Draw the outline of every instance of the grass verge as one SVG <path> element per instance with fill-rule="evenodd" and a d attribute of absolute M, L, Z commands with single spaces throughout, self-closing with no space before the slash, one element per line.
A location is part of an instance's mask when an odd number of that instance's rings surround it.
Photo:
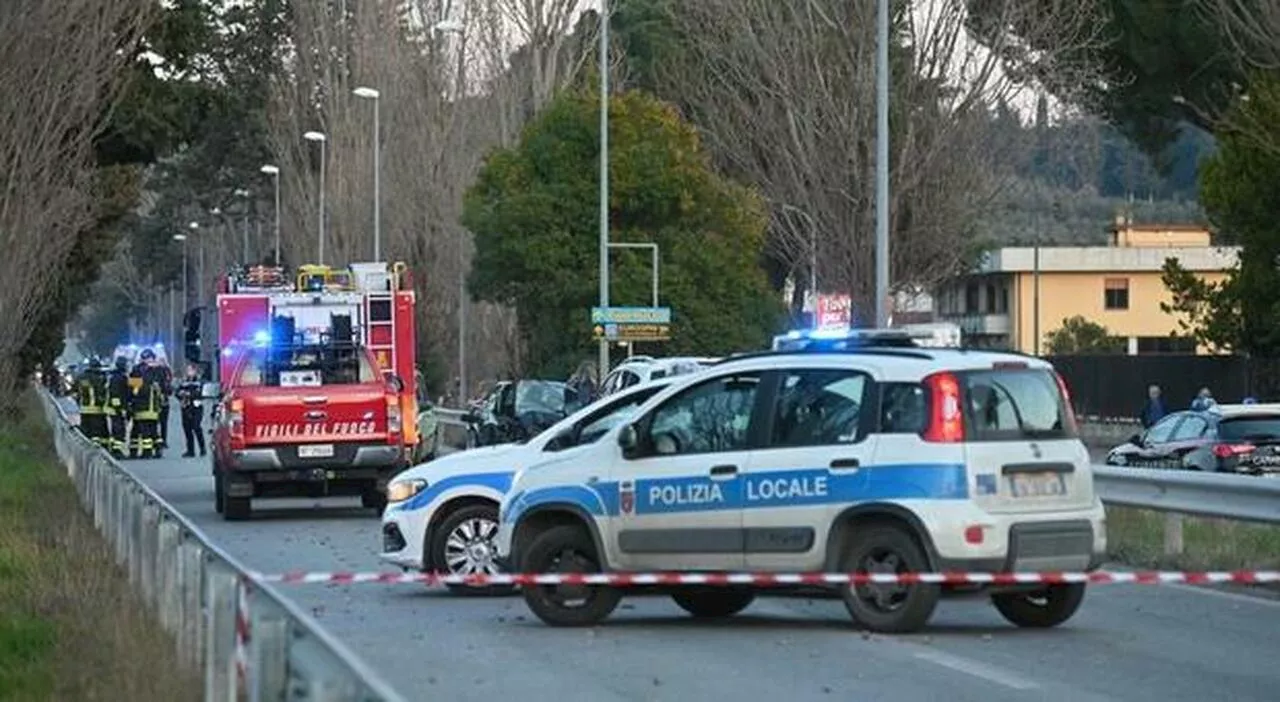
<path fill-rule="evenodd" d="M 0 702 L 57 700 L 108 701 L 122 700 L 179 702 L 202 699 L 203 689 L 197 672 L 180 669 L 173 643 L 131 588 L 126 575 L 117 567 L 109 548 L 80 506 L 74 488 L 53 452 L 51 436 L 36 398 L 24 397 L 20 415 L 0 426 Z"/>
<path fill-rule="evenodd" d="M 1146 568 L 1166 568 L 1192 570 L 1280 569 L 1280 526 L 1257 524 L 1213 518 L 1183 517 L 1184 552 L 1179 556 L 1164 555 L 1164 536 L 1165 514 L 1149 510 L 1107 506 L 1108 551 L 1112 559 L 1137 567 Z"/>

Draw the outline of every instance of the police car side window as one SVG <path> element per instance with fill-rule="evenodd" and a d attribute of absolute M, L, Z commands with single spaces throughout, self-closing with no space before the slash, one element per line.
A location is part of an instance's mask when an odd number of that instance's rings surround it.
<path fill-rule="evenodd" d="M 881 385 L 880 422 L 879 432 L 887 434 L 916 434 L 925 430 L 927 423 L 927 402 L 924 388 L 918 383 L 886 383 Z"/>
<path fill-rule="evenodd" d="M 858 372 L 843 370 L 808 369 L 788 372 L 783 378 L 775 402 L 774 420 L 771 433 L 770 446 L 775 448 L 831 445 L 852 443 L 858 440 L 861 408 L 867 383 L 866 376 Z"/>
<path fill-rule="evenodd" d="M 748 445 L 748 430 L 760 379 L 756 372 L 718 378 L 698 385 L 666 401 L 651 414 L 648 431 L 649 445 L 656 455 L 670 455 L 722 452 L 745 450 Z"/>

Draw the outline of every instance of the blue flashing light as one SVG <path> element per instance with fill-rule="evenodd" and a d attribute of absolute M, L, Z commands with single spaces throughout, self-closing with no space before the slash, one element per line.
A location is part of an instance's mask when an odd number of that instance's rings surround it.
<path fill-rule="evenodd" d="M 847 328 L 820 328 L 811 331 L 808 336 L 813 339 L 844 339 L 850 337 L 851 330 Z"/>
<path fill-rule="evenodd" d="M 233 355 L 233 349 L 228 347 L 222 350 L 222 355 L 225 357 L 229 357 Z"/>
<path fill-rule="evenodd" d="M 271 340 L 271 336 L 269 332 L 265 330 L 260 330 L 254 334 L 253 338 L 254 344 L 262 346 L 269 344 Z"/>

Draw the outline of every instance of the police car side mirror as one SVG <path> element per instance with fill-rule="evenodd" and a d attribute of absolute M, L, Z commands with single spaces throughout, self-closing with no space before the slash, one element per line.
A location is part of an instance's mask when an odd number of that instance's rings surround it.
<path fill-rule="evenodd" d="M 623 426 L 618 435 L 617 440 L 618 444 L 622 451 L 624 457 L 629 458 L 633 457 L 638 454 L 639 446 L 639 438 L 637 430 L 633 424 L 628 424 Z"/>

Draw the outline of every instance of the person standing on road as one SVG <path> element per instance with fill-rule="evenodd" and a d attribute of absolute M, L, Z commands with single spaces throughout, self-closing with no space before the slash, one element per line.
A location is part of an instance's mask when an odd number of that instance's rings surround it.
<path fill-rule="evenodd" d="M 1144 429 L 1150 428 L 1167 414 L 1161 395 L 1161 390 L 1159 386 L 1154 384 L 1148 387 L 1148 399 L 1140 415 L 1141 422 Z"/>
<path fill-rule="evenodd" d="M 129 409 L 132 395 L 129 383 L 128 360 L 124 357 L 116 357 L 113 370 L 109 373 L 107 381 L 107 415 L 110 425 L 109 451 L 117 458 L 123 458 L 126 450 L 126 437 L 129 419 Z"/>
<path fill-rule="evenodd" d="M 1191 411 L 1206 411 L 1217 404 L 1209 388 L 1204 386 L 1193 400 L 1190 407 Z"/>
<path fill-rule="evenodd" d="M 130 406 L 133 424 L 130 434 L 130 457 L 157 458 L 161 457 L 161 450 L 158 444 L 159 436 L 158 428 L 161 402 L 163 398 L 156 374 L 149 372 L 144 368 L 137 368 L 132 375 L 135 380 Z M 147 354 L 144 350 L 144 359 Z"/>
<path fill-rule="evenodd" d="M 108 408 L 107 376 L 102 366 L 101 360 L 95 356 L 90 359 L 86 370 L 77 381 L 77 397 L 81 418 L 80 427 L 83 434 L 99 446 L 110 449 L 110 433 L 107 414 Z"/>
<path fill-rule="evenodd" d="M 167 362 L 161 362 L 157 359 L 150 365 L 160 387 L 161 399 L 158 428 L 159 432 L 158 446 L 162 449 L 168 449 L 167 439 L 170 411 L 170 397 L 174 394 L 173 381 L 173 374 Z"/>
<path fill-rule="evenodd" d="M 186 369 L 186 376 L 178 386 L 175 394 L 179 402 L 182 427 L 185 439 L 186 449 L 182 457 L 194 457 L 194 447 L 198 444 L 200 457 L 206 456 L 206 446 L 202 426 L 203 415 L 202 394 L 202 385 L 199 368 L 193 364 L 189 364 Z"/>

